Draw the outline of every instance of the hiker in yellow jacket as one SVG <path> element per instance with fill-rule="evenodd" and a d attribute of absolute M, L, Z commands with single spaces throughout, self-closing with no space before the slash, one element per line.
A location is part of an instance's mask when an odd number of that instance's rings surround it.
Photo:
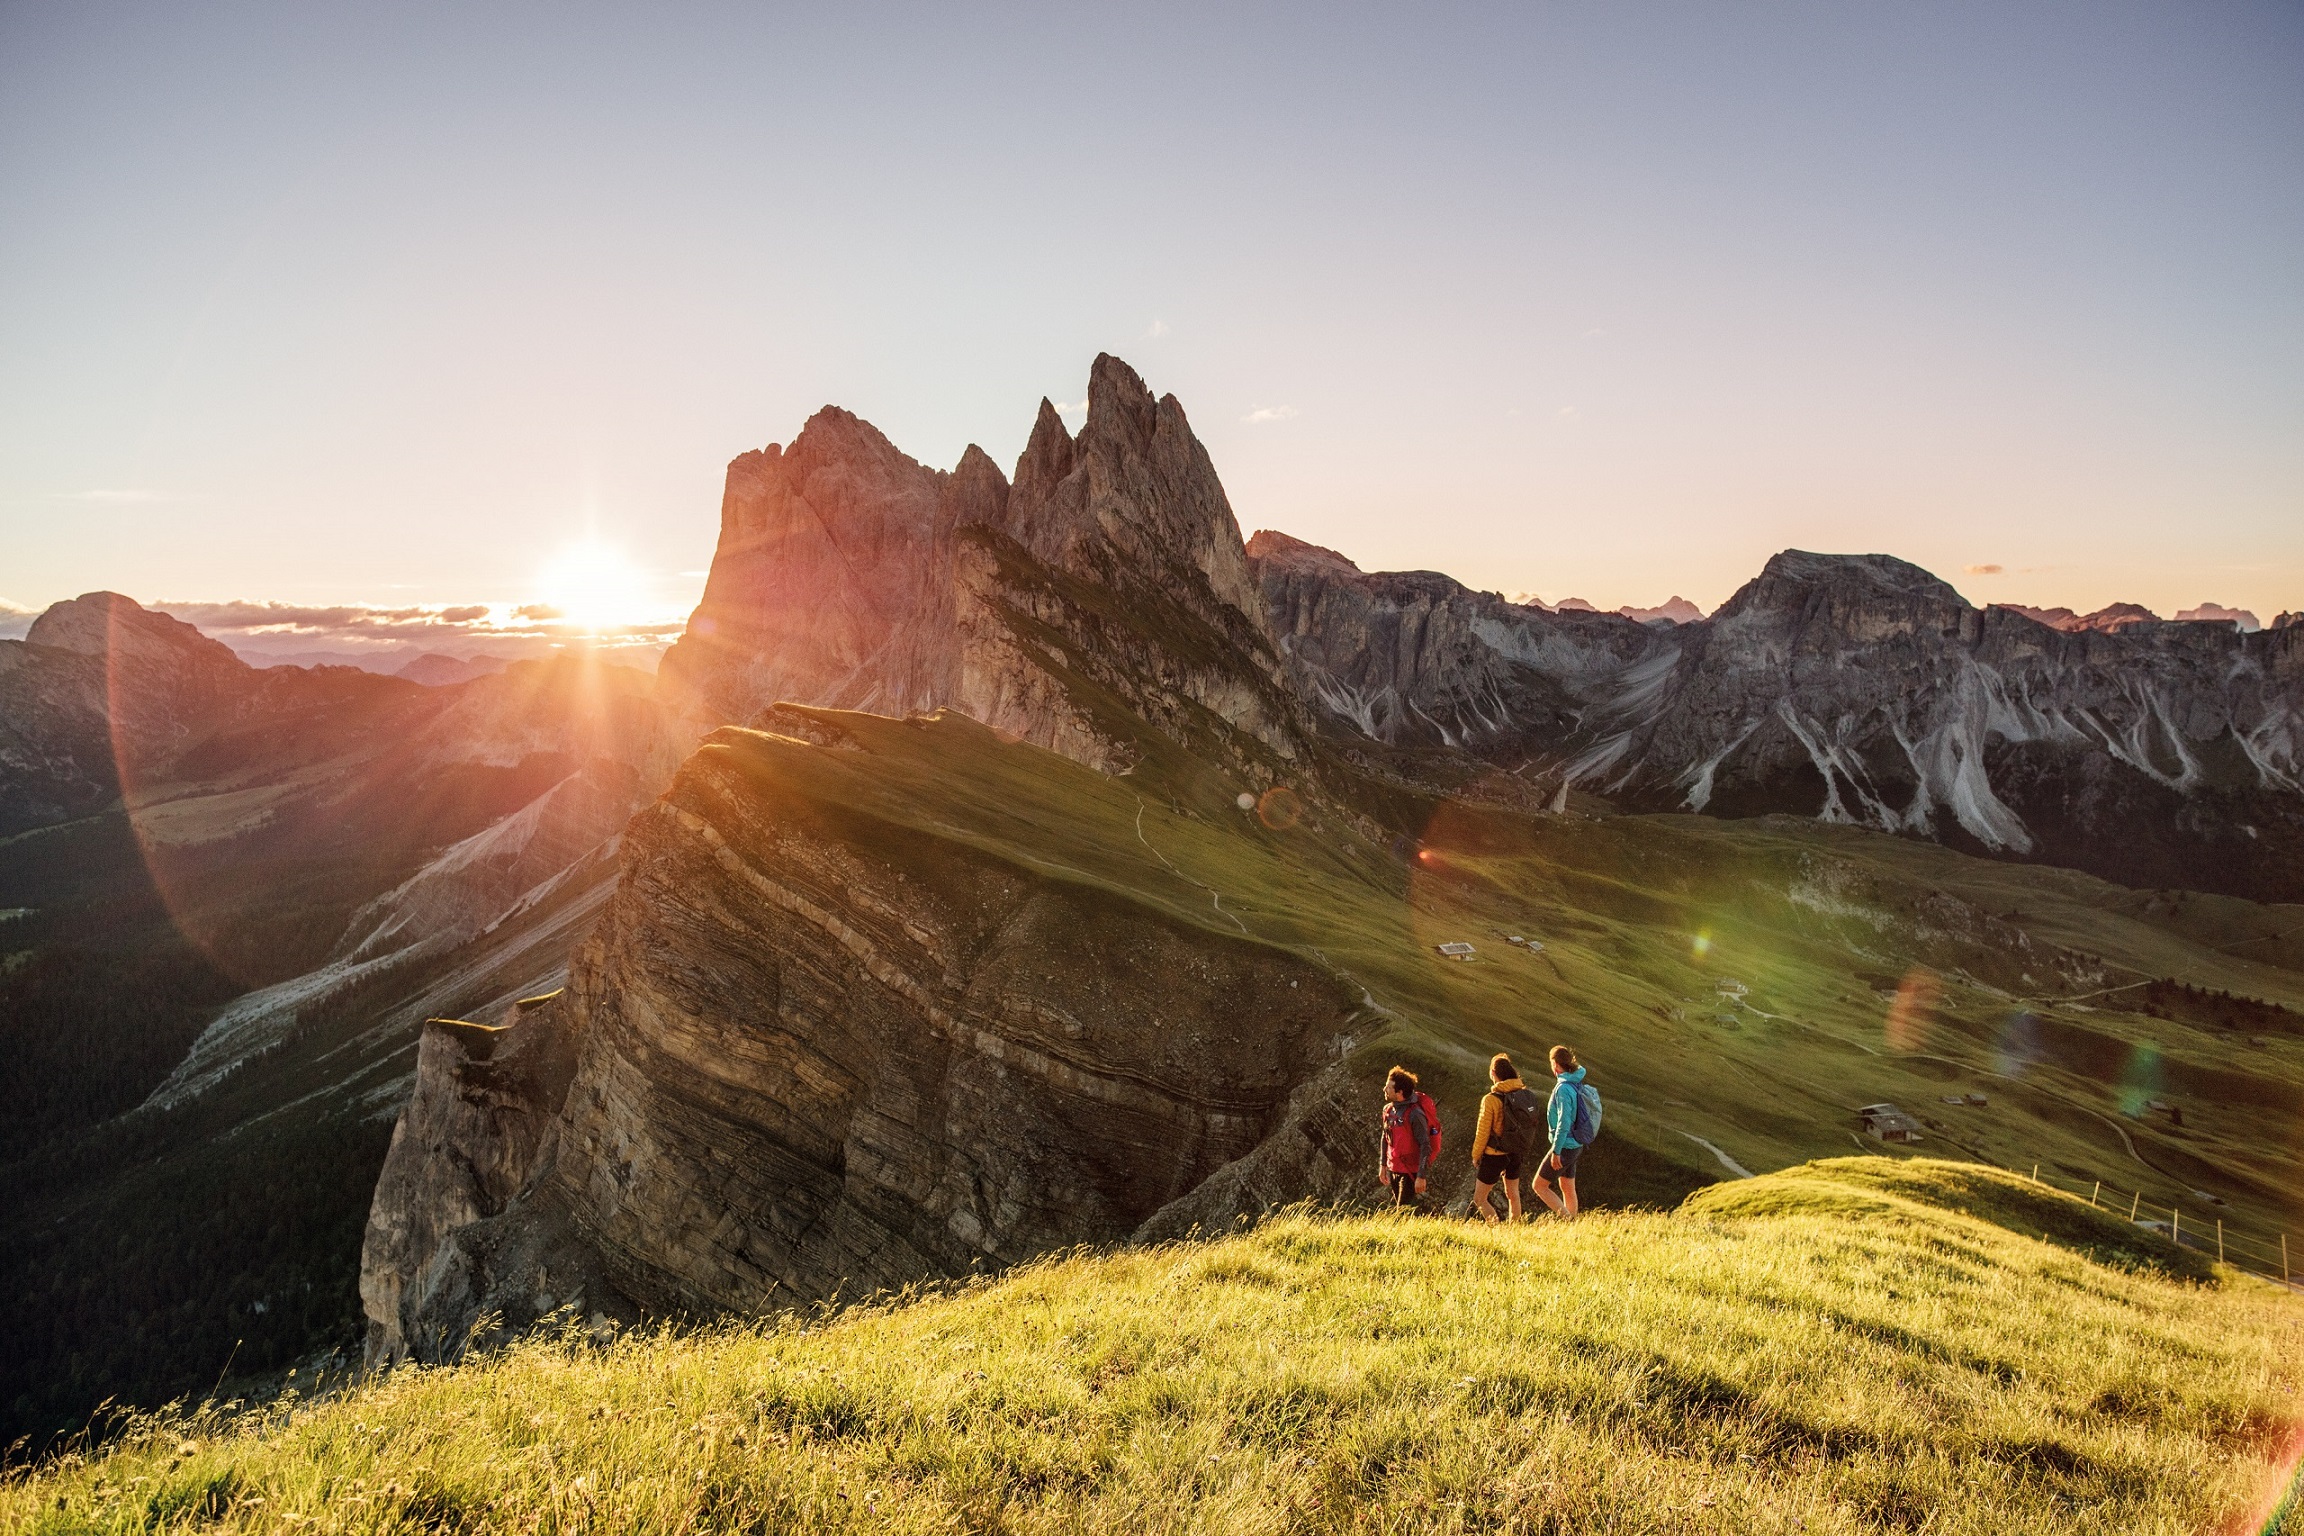
<path fill-rule="evenodd" d="M 1521 1183 L 1526 1156 L 1543 1122 L 1543 1101 L 1523 1084 L 1509 1058 L 1500 1052 L 1491 1059 L 1490 1070 L 1493 1087 L 1483 1098 L 1472 1145 L 1476 1184 L 1472 1206 L 1491 1225 L 1499 1220 L 1490 1200 L 1497 1182 L 1504 1182 L 1511 1221 L 1522 1220 Z"/>

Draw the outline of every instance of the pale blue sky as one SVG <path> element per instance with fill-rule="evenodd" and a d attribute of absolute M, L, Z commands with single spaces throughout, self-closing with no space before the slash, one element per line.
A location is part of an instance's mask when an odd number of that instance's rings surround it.
<path fill-rule="evenodd" d="M 1184 401 L 1248 528 L 1276 526 L 1380 568 L 1435 567 L 1479 586 L 1645 604 L 1679 592 L 1712 607 L 1779 547 L 1891 551 L 1932 567 L 1977 600 L 2304 608 L 2304 9 L 2293 4 L 1337 7 L 1076 6 L 963 18 L 946 7 L 46 4 L 0 3 L 0 597 L 33 606 L 100 585 L 146 597 L 400 603 L 524 600 L 551 557 L 589 530 L 627 550 L 676 606 L 710 556 L 723 464 L 835 401 L 946 467 L 970 439 L 1012 463 L 1041 394 L 1077 402 L 1092 354 L 1112 349 Z"/>

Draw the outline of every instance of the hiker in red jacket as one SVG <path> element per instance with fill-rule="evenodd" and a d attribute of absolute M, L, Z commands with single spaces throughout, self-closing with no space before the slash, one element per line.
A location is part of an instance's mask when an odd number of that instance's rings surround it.
<path fill-rule="evenodd" d="M 1417 1075 L 1398 1065 L 1387 1074 L 1380 1154 L 1380 1181 L 1390 1192 L 1397 1208 L 1420 1210 L 1430 1168 L 1440 1148 L 1441 1135 L 1436 1105 L 1419 1087 Z"/>

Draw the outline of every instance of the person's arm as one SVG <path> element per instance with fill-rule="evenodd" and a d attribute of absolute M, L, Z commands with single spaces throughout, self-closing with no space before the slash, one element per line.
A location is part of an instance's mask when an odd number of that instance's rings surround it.
<path fill-rule="evenodd" d="M 1548 1158 L 1556 1158 L 1562 1147 L 1562 1142 L 1573 1122 L 1573 1102 L 1564 1102 L 1564 1097 L 1572 1100 L 1573 1090 L 1568 1084 L 1557 1084 L 1547 1105 L 1547 1115 L 1549 1135 Z"/>
<path fill-rule="evenodd" d="M 1500 1102 L 1494 1094 L 1483 1094 L 1475 1133 L 1471 1148 L 1471 1160 L 1476 1163 L 1487 1149 L 1490 1137 L 1497 1128 L 1501 1109 Z"/>

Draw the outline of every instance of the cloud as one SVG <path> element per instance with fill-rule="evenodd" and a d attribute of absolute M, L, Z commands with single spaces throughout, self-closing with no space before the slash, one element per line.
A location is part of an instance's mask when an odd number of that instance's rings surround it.
<path fill-rule="evenodd" d="M 1062 415 L 1077 415 L 1085 412 L 1089 403 L 1084 399 L 1075 403 L 1053 402 L 1055 409 Z"/>
<path fill-rule="evenodd" d="M 563 611 L 549 604 L 538 603 L 523 605 L 513 610 L 515 617 L 533 621 L 551 621 L 563 617 Z"/>
<path fill-rule="evenodd" d="M 1295 407 L 1287 405 L 1257 406 L 1241 419 L 1248 424 L 1260 424 L 1294 418 L 1299 414 Z"/>
<path fill-rule="evenodd" d="M 149 605 L 209 632 L 366 633 L 376 635 L 466 627 L 486 618 L 490 610 L 485 605 L 444 608 L 421 606 L 382 608 L 360 605 L 321 606 L 239 600 L 224 602 L 163 601 Z"/>
<path fill-rule="evenodd" d="M 1964 566 L 1964 573 L 1973 576 L 1994 576 L 2004 573 L 2004 566 L 1997 563 L 1983 563 Z"/>
<path fill-rule="evenodd" d="M 1170 334 L 1172 329 L 1169 323 L 1163 319 L 1154 319 L 1144 334 L 1146 339 L 1160 339 Z"/>
<path fill-rule="evenodd" d="M 0 639 L 20 639 L 38 616 L 38 610 L 27 608 L 0 597 Z"/>
<path fill-rule="evenodd" d="M 1581 423 L 1583 415 L 1579 408 L 1572 405 L 1566 405 L 1559 408 L 1555 417 L 1562 423 L 1571 425 Z"/>

